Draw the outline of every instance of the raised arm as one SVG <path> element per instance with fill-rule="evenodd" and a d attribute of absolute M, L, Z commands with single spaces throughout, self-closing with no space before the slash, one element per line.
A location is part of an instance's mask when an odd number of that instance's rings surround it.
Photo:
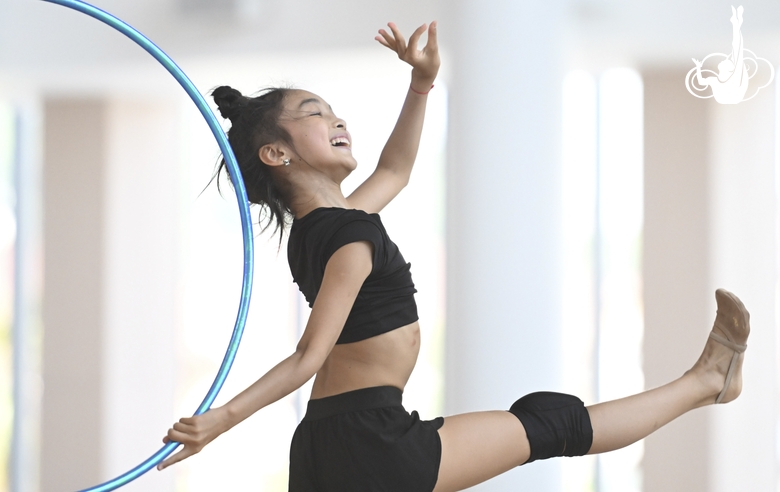
<path fill-rule="evenodd" d="M 423 124 L 428 94 L 438 73 L 440 63 L 437 40 L 437 25 L 434 20 L 429 27 L 424 24 L 413 33 L 407 45 L 394 23 L 388 23 L 391 34 L 380 28 L 379 35 L 375 39 L 398 54 L 399 58 L 413 67 L 410 86 L 398 120 L 381 154 L 375 172 L 347 198 L 350 206 L 370 213 L 379 212 L 407 185 L 417 155 Z M 417 44 L 421 35 L 428 30 L 428 41 L 424 48 L 418 49 Z"/>
<path fill-rule="evenodd" d="M 305 330 L 295 352 L 289 357 L 278 364 L 245 390 L 221 407 L 213 408 L 201 415 L 180 419 L 168 432 L 163 441 L 173 440 L 182 444 L 183 448 L 158 466 L 160 470 L 197 453 L 217 437 L 262 408 L 288 395 L 300 387 L 319 371 L 333 348 L 342 330 L 359 290 L 372 269 L 372 250 L 369 242 L 355 242 L 343 246 L 332 255 L 326 266 L 322 283 Z"/>

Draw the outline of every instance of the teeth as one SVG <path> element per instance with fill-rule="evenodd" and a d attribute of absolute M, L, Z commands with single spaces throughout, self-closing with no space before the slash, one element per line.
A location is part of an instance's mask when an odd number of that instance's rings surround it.
<path fill-rule="evenodd" d="M 349 147 L 349 142 L 347 138 L 343 137 L 336 137 L 330 141 L 331 145 L 335 146 L 340 144 L 344 144 Z"/>

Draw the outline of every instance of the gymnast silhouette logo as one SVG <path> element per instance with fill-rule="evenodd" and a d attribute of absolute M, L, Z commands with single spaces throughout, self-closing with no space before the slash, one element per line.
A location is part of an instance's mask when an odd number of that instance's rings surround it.
<path fill-rule="evenodd" d="M 743 21 L 742 15 L 744 10 L 741 5 L 736 9 L 732 6 L 732 15 L 730 19 L 732 26 L 732 50 L 730 54 L 714 53 L 709 55 L 700 61 L 693 59 L 695 67 L 690 70 L 686 76 L 686 87 L 691 94 L 699 98 L 707 98 L 714 97 L 717 102 L 723 104 L 734 104 L 751 99 L 756 96 L 761 89 L 768 86 L 774 78 L 774 68 L 768 60 L 756 56 L 752 51 L 745 48 L 741 28 Z M 717 63 L 717 72 L 703 67 L 709 59 Z M 763 79 L 768 72 L 768 79 L 762 86 L 760 79 L 750 82 L 760 71 Z M 761 69 L 763 62 L 769 70 Z M 709 87 L 710 93 L 706 94 Z"/>

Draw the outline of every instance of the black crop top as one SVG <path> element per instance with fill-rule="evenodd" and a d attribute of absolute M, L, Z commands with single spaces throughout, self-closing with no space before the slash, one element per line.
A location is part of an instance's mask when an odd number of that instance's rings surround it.
<path fill-rule="evenodd" d="M 369 241 L 373 246 L 373 262 L 372 271 L 363 283 L 341 333 L 336 343 L 341 344 L 360 341 L 404 326 L 418 320 L 417 308 L 413 295 L 416 291 L 410 273 L 410 264 L 405 261 L 395 244 L 390 240 L 378 214 L 369 214 L 364 211 L 338 208 L 317 208 L 300 219 L 295 219 L 291 228 L 288 245 L 288 259 L 293 278 L 312 308 L 322 282 L 326 265 L 333 253 L 346 244 L 361 241 Z"/>

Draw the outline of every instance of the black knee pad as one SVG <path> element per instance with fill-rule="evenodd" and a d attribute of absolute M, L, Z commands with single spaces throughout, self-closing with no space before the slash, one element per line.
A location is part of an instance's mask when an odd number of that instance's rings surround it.
<path fill-rule="evenodd" d="M 550 392 L 537 392 L 525 396 L 514 403 L 509 411 L 519 419 L 525 428 L 532 455 L 526 463 L 541 459 L 563 456 L 581 456 L 587 454 L 592 444 L 593 434 L 589 414 L 583 403 L 579 398 L 569 395 Z"/>

